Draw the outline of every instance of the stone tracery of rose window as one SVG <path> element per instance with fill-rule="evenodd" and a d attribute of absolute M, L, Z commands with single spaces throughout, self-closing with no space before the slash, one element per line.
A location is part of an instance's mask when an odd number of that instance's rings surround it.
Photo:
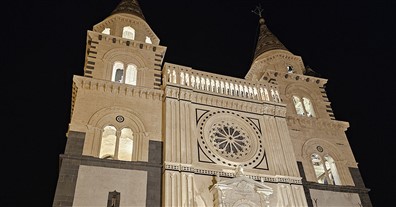
<path fill-rule="evenodd" d="M 229 122 L 222 121 L 221 123 L 217 123 L 213 125 L 211 130 L 209 132 L 210 140 L 217 152 L 223 155 L 224 157 L 238 159 L 243 156 L 247 155 L 251 149 L 250 148 L 250 138 L 244 130 L 233 123 Z"/>
<path fill-rule="evenodd" d="M 199 127 L 199 133 L 200 135 L 198 141 L 200 148 L 206 155 L 209 158 L 216 163 L 235 167 L 239 165 L 254 167 L 261 163 L 265 154 L 261 136 L 261 133 L 257 127 L 252 121 L 238 113 L 232 111 L 222 110 L 214 111 L 204 114 L 197 124 Z"/>

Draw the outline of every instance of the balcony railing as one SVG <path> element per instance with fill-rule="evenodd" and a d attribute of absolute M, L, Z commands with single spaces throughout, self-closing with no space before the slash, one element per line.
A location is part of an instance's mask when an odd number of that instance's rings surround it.
<path fill-rule="evenodd" d="M 224 95 L 263 101 L 268 101 L 280 103 L 281 101 L 278 90 L 276 85 L 271 84 L 248 81 L 244 79 L 233 78 L 233 77 L 215 74 L 192 69 L 188 67 L 167 63 L 165 63 L 164 68 L 164 78 L 163 76 L 164 85 L 169 84 L 176 84 L 192 88 L 195 90 L 207 91 L 213 93 L 224 94 Z"/>

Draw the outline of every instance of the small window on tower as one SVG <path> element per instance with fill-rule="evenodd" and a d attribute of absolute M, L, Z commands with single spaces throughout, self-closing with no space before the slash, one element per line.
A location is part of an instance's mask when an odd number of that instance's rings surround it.
<path fill-rule="evenodd" d="M 305 115 L 304 109 L 300 98 L 296 96 L 293 96 L 293 101 L 295 108 L 297 114 L 300 115 Z"/>
<path fill-rule="evenodd" d="M 337 185 L 341 185 L 340 179 L 337 170 L 336 165 L 334 160 L 331 156 L 327 155 L 324 156 L 324 160 L 322 156 L 315 153 L 311 155 L 311 159 L 312 163 L 318 183 L 324 184 Z"/>
<path fill-rule="evenodd" d="M 115 127 L 113 126 L 105 126 L 103 129 L 101 140 L 100 150 L 99 154 L 99 158 L 106 159 L 114 159 L 116 144 L 117 140 L 116 131 L 117 131 Z"/>
<path fill-rule="evenodd" d="M 152 44 L 151 38 L 147 36 L 146 35 L 145 43 Z"/>
<path fill-rule="evenodd" d="M 106 28 L 101 32 L 104 34 L 108 34 L 109 36 L 110 32 L 110 28 Z"/>
<path fill-rule="evenodd" d="M 307 116 L 310 117 L 315 117 L 315 115 L 311 101 L 307 98 L 303 97 L 303 101 L 304 107 L 306 111 Z"/>
<path fill-rule="evenodd" d="M 125 82 L 126 84 L 135 85 L 136 85 L 137 81 L 137 69 L 136 65 L 132 64 L 129 64 L 127 67 L 126 71 L 126 75 Z"/>
<path fill-rule="evenodd" d="M 296 111 L 298 115 L 301 115 L 309 117 L 314 117 L 316 116 L 313 108 L 312 102 L 308 98 L 304 97 L 301 99 L 297 96 L 293 96 L 293 101 Z"/>
<path fill-rule="evenodd" d="M 293 67 L 289 65 L 288 67 L 287 65 L 287 72 L 289 73 L 293 73 L 294 71 L 293 72 Z"/>
<path fill-rule="evenodd" d="M 113 192 L 109 192 L 108 197 L 107 207 L 119 207 L 120 205 L 120 192 L 114 191 Z"/>
<path fill-rule="evenodd" d="M 115 62 L 113 66 L 112 77 L 112 81 L 121 83 L 123 82 L 124 72 L 124 64 L 121 62 Z"/>
<path fill-rule="evenodd" d="M 129 39 L 134 40 L 135 36 L 135 29 L 129 26 L 127 26 L 123 28 L 123 30 L 122 37 L 125 38 Z"/>

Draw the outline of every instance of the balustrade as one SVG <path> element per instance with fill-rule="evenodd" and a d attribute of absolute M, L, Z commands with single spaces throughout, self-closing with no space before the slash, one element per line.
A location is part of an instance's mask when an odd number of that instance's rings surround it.
<path fill-rule="evenodd" d="M 240 79 L 227 76 L 210 73 L 192 69 L 191 68 L 177 65 L 166 63 L 164 67 L 164 85 L 169 84 L 177 84 L 192 88 L 196 90 L 200 90 L 215 93 L 238 97 L 251 99 L 263 101 L 270 101 L 280 103 L 281 101 L 277 87 L 275 85 L 267 83 L 261 83 L 248 81 L 244 79 Z"/>

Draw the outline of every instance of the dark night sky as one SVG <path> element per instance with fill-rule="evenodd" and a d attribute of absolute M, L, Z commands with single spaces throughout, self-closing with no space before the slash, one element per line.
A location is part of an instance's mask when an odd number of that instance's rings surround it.
<path fill-rule="evenodd" d="M 371 189 L 370 194 L 374 206 L 390 206 L 396 195 L 396 187 L 391 187 L 394 174 L 391 168 L 395 159 L 393 151 L 396 146 L 394 131 L 396 127 L 394 101 L 394 77 L 396 54 L 396 1 L 386 0 L 367 1 L 277 0 L 171 0 L 166 1 L 150 0 L 140 0 L 141 7 L 148 23 L 166 48 L 165 62 L 188 66 L 201 70 L 243 78 L 250 66 L 257 36 L 258 17 L 250 11 L 261 4 L 268 27 L 293 54 L 301 56 L 304 63 L 329 80 L 326 88 L 336 119 L 351 123 L 347 135 L 367 188 Z M 3 119 L 6 123 L 6 135 L 2 147 L 5 151 L 3 158 L 2 206 L 51 206 L 55 190 L 59 167 L 59 156 L 64 150 L 70 111 L 72 75 L 82 75 L 86 36 L 86 32 L 109 15 L 119 2 L 118 0 L 99 0 L 59 1 L 39 0 L 9 2 L 2 6 L 3 23 L 1 67 L 3 74 Z"/>

